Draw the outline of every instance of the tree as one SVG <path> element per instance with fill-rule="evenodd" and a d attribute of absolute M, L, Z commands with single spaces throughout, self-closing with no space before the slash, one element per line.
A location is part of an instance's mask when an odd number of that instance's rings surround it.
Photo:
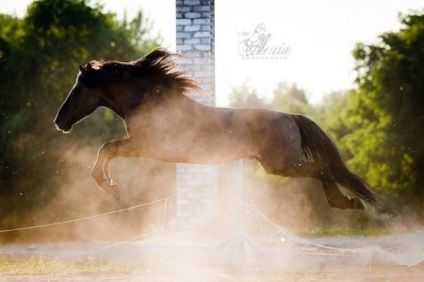
<path fill-rule="evenodd" d="M 85 0 L 39 0 L 31 3 L 23 19 L 0 14 L 0 136 L 0 212 L 4 226 L 14 226 L 23 224 L 9 218 L 22 218 L 53 199 L 61 183 L 66 176 L 66 169 L 60 169 L 67 165 L 62 156 L 77 139 L 96 140 L 124 132 L 122 126 L 111 112 L 106 110 L 99 111 L 71 136 L 62 136 L 57 133 L 52 122 L 57 109 L 75 80 L 79 65 L 93 59 L 113 60 L 111 59 L 128 60 L 137 59 L 157 45 L 159 38 L 148 34 L 149 23 L 140 12 L 134 20 L 119 21 L 114 14 L 103 12 L 102 5 L 89 6 Z"/>
<path fill-rule="evenodd" d="M 290 86 L 284 82 L 280 82 L 277 86 L 273 93 L 273 99 L 271 103 L 272 108 L 281 111 L 291 113 L 305 114 L 310 112 L 310 106 L 308 102 L 307 98 L 303 89 L 299 89 L 295 83 Z"/>
<path fill-rule="evenodd" d="M 424 169 L 424 149 L 422 125 L 424 121 L 424 114 L 422 110 L 424 105 L 424 32 L 424 14 L 416 13 L 401 17 L 402 28 L 398 31 L 385 33 L 380 36 L 378 43 L 369 45 L 358 43 L 352 54 L 356 60 L 357 82 L 358 88 L 341 95 L 333 95 L 326 99 L 326 107 L 320 110 L 321 123 L 338 143 L 341 150 L 349 166 L 359 174 L 364 176 L 378 191 L 386 197 L 388 205 L 411 203 L 420 201 L 424 195 L 424 177 L 422 173 Z"/>
<path fill-rule="evenodd" d="M 340 151 L 348 166 L 358 174 L 366 178 L 376 190 L 382 193 L 395 189 L 399 189 L 399 182 L 389 182 L 388 179 L 392 178 L 393 170 L 390 170 L 390 163 L 395 157 L 387 152 L 385 148 L 388 141 L 386 131 L 387 116 L 375 108 L 364 106 L 363 93 L 357 90 L 351 90 L 344 92 L 335 92 L 325 98 L 322 104 L 317 108 L 315 113 L 318 123 L 327 131 L 330 136 L 337 144 Z"/>
<path fill-rule="evenodd" d="M 376 161 L 387 163 L 389 173 L 377 173 L 388 183 L 397 183 L 391 188 L 403 190 L 411 196 L 415 198 L 424 196 L 424 177 L 422 173 L 424 169 L 424 150 L 422 124 L 424 124 L 424 114 L 422 110 L 424 105 L 424 14 L 416 13 L 402 17 L 401 22 L 403 26 L 399 31 L 386 33 L 380 36 L 381 43 L 373 45 L 358 44 L 353 53 L 357 63 L 356 68 L 358 75 L 357 80 L 361 93 L 361 103 L 369 112 L 368 120 L 374 120 L 380 127 L 384 128 L 385 142 L 384 146 L 378 145 L 374 149 L 383 150 L 386 157 Z"/>
<path fill-rule="evenodd" d="M 259 98 L 256 92 L 256 90 L 249 87 L 248 84 L 247 79 L 241 86 L 237 88 L 233 88 L 232 91 L 229 96 L 230 101 L 230 105 L 234 107 L 266 107 L 266 106 L 263 100 Z"/>

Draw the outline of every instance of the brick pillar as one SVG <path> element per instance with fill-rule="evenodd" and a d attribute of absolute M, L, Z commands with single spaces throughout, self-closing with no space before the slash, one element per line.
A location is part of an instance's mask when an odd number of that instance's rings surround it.
<path fill-rule="evenodd" d="M 185 69 L 191 73 L 201 84 L 203 88 L 210 96 L 193 94 L 191 98 L 201 103 L 209 105 L 215 105 L 215 71 L 214 48 L 214 0 L 176 0 L 176 48 L 188 58 L 180 61 L 180 67 Z M 189 164 L 177 164 L 177 205 L 176 216 L 180 227 L 187 228 L 201 228 L 205 227 L 209 224 L 216 213 L 217 181 L 217 167 L 213 166 Z"/>

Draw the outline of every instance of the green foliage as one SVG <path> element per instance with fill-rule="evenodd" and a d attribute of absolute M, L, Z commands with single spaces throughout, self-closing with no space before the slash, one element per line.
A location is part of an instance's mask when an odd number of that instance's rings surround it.
<path fill-rule="evenodd" d="M 419 196 L 424 196 L 422 186 L 424 179 L 422 175 L 424 168 L 424 149 L 422 125 L 424 121 L 424 66 L 424 14 L 418 12 L 401 18 L 403 27 L 399 31 L 386 33 L 380 36 L 381 43 L 367 46 L 359 43 L 353 53 L 356 60 L 356 69 L 358 73 L 357 81 L 359 88 L 358 93 L 360 106 L 365 110 L 360 116 L 367 122 L 366 127 L 376 141 L 365 145 L 366 151 L 375 152 L 377 156 L 372 157 L 371 176 L 375 179 L 381 179 L 379 184 L 386 189 L 394 190 L 415 199 Z M 363 157 L 361 162 L 357 157 L 357 164 L 365 162 Z"/>
<path fill-rule="evenodd" d="M 379 43 L 370 45 L 358 43 L 353 53 L 356 62 L 357 80 L 358 89 L 344 93 L 336 93 L 326 98 L 323 104 L 316 113 L 318 121 L 338 144 L 341 151 L 349 166 L 360 175 L 365 177 L 370 184 L 385 197 L 387 206 L 400 206 L 408 203 L 412 206 L 421 201 L 424 194 L 423 186 L 424 180 L 422 172 L 424 168 L 424 149 L 422 125 L 424 121 L 424 54 L 424 14 L 415 13 L 401 18 L 402 27 L 399 31 L 386 33 L 379 37 Z"/>
<path fill-rule="evenodd" d="M 258 97 L 256 90 L 249 87 L 247 80 L 242 84 L 242 85 L 237 88 L 233 88 L 232 91 L 229 96 L 230 101 L 230 105 L 234 107 L 264 107 L 265 105 L 264 101 Z"/>
<path fill-rule="evenodd" d="M 280 82 L 277 86 L 273 93 L 273 99 L 271 103 L 271 108 L 281 111 L 291 113 L 305 114 L 311 111 L 311 107 L 308 102 L 304 89 L 298 89 L 296 84 L 292 84 L 291 86 L 284 82 Z"/>
<path fill-rule="evenodd" d="M 394 151 L 387 150 L 388 138 L 386 127 L 389 121 L 389 117 L 377 109 L 365 106 L 364 95 L 357 91 L 353 90 L 345 93 L 334 93 L 328 96 L 320 107 L 318 107 L 316 113 L 318 122 L 328 133 L 333 140 L 337 143 L 338 147 L 347 163 L 350 168 L 358 174 L 364 177 L 378 192 L 383 193 L 401 188 L 400 184 L 402 180 L 395 181 L 394 175 L 399 172 L 395 170 L 393 165 L 388 165 L 397 159 Z"/>
<path fill-rule="evenodd" d="M 311 106 L 308 101 L 304 90 L 297 88 L 296 84 L 289 85 L 285 82 L 280 82 L 274 90 L 272 100 L 268 102 L 258 97 L 257 91 L 249 86 L 246 80 L 242 85 L 237 88 L 233 88 L 233 89 L 229 96 L 230 100 L 230 105 L 234 107 L 246 107 L 267 108 L 289 113 L 298 113 L 305 114 L 311 111 Z"/>
<path fill-rule="evenodd" d="M 16 224 L 16 215 L 21 215 L 31 211 L 50 200 L 54 195 L 59 182 L 66 174 L 60 168 L 64 166 L 61 149 L 70 146 L 72 140 L 79 139 L 93 140 L 122 133 L 122 126 L 114 115 L 105 110 L 97 111 L 93 117 L 86 121 L 77 134 L 70 136 L 61 136 L 55 129 L 53 122 L 56 111 L 74 83 L 79 65 L 93 59 L 115 60 L 132 60 L 140 57 L 159 43 L 159 38 L 149 35 L 150 22 L 145 19 L 141 11 L 134 20 L 119 21 L 114 14 L 104 12 L 101 5 L 90 5 L 84 0 L 39 0 L 31 3 L 24 18 L 20 19 L 9 15 L 0 15 L 0 136 L 0 214 L 4 224 L 12 226 Z"/>

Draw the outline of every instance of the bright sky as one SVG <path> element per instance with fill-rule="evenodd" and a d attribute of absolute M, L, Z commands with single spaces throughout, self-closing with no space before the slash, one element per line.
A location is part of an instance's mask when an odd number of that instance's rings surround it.
<path fill-rule="evenodd" d="M 356 42 L 375 43 L 379 34 L 399 29 L 398 14 L 424 8 L 424 0 L 259 0 L 215 0 L 216 39 L 216 63 L 217 101 L 219 105 L 226 105 L 229 91 L 247 81 L 249 86 L 256 89 L 259 95 L 266 98 L 271 96 L 273 90 L 279 82 L 284 81 L 296 84 L 307 91 L 308 96 L 312 102 L 319 102 L 324 95 L 336 90 L 348 89 L 353 87 L 354 72 L 352 71 L 354 64 L 351 54 Z M 164 46 L 175 51 L 175 0 L 103 0 L 106 9 L 121 15 L 126 10 L 129 17 L 141 8 L 154 22 L 157 29 L 165 39 Z M 241 41 L 247 38 L 247 34 L 251 35 L 259 24 L 263 24 L 270 36 L 269 46 L 290 46 L 291 50 L 286 59 L 268 60 L 243 60 L 238 50 Z M 0 0 L 0 12 L 13 13 L 19 16 L 24 15 L 26 6 L 32 1 L 28 0 Z"/>

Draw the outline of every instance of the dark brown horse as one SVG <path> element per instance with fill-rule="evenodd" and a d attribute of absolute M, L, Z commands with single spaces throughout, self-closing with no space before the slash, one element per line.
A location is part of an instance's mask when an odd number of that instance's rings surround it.
<path fill-rule="evenodd" d="M 80 68 L 76 83 L 65 101 L 59 110 L 55 120 L 57 127 L 64 132 L 70 131 L 73 125 L 101 106 L 110 108 L 122 118 L 126 126 L 128 137 L 122 140 L 107 142 L 99 150 L 97 160 L 92 171 L 92 176 L 100 187 L 108 194 L 119 200 L 119 187 L 111 180 L 109 172 L 109 164 L 112 159 L 118 157 L 131 157 L 148 158 L 170 162 L 181 162 L 203 164 L 217 164 L 242 158 L 257 159 L 268 173 L 291 177 L 309 177 L 318 179 L 321 183 L 330 206 L 337 208 L 364 208 L 362 202 L 357 198 L 350 198 L 342 194 L 338 187 L 337 183 L 350 190 L 361 199 L 374 205 L 376 197 L 361 178 L 349 171 L 345 165 L 335 145 L 329 138 L 314 122 L 302 115 L 295 115 L 262 109 L 235 109 L 211 107 L 197 103 L 183 94 L 189 91 L 201 91 L 197 83 L 185 72 L 176 68 L 174 61 L 175 54 L 162 49 L 156 49 L 141 59 L 128 63 L 113 61 L 103 62 L 93 61 Z"/>

